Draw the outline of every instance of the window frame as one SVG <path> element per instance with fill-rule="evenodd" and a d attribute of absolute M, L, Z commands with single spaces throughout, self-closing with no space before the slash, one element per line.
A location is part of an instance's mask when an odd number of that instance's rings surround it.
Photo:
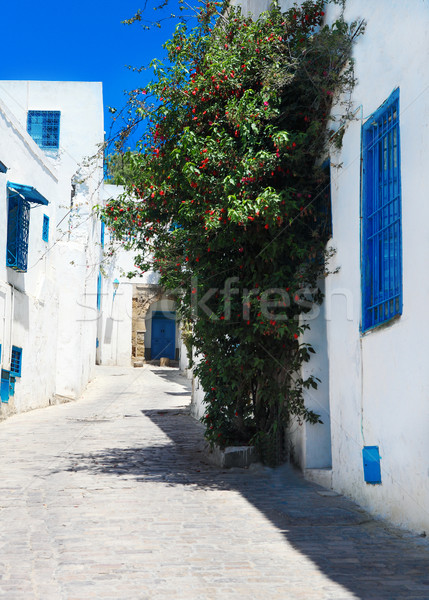
<path fill-rule="evenodd" d="M 22 357 L 23 353 L 22 348 L 16 346 L 12 346 L 11 357 L 10 371 L 10 375 L 12 375 L 15 377 L 21 377 L 22 365 Z M 18 370 L 15 370 L 14 358 L 13 356 L 14 352 L 19 355 Z"/>
<path fill-rule="evenodd" d="M 402 249 L 402 209 L 400 131 L 400 117 L 399 88 L 396 88 L 387 99 L 366 121 L 362 126 L 361 139 L 362 148 L 361 195 L 361 295 L 362 303 L 361 334 L 366 333 L 399 318 L 403 310 Z"/>
<path fill-rule="evenodd" d="M 23 273 L 27 272 L 28 256 L 29 228 L 30 226 L 30 203 L 24 198 L 16 194 L 8 193 L 7 241 L 6 266 L 15 270 Z"/>
<path fill-rule="evenodd" d="M 43 217 L 42 236 L 42 240 L 47 243 L 49 242 L 49 224 L 50 220 L 48 215 L 44 214 L 43 213 Z"/>
<path fill-rule="evenodd" d="M 27 115 L 27 132 L 42 150 L 59 150 L 61 111 L 57 110 L 28 110 Z M 42 123 L 34 123 L 32 118 L 42 118 Z M 40 135 L 35 129 L 36 124 L 40 126 Z M 52 142 L 48 139 L 52 137 Z"/>

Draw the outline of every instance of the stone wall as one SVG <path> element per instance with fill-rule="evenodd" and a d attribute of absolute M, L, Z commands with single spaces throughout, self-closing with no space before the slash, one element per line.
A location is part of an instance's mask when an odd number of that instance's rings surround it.
<path fill-rule="evenodd" d="M 133 360 L 145 360 L 145 344 L 146 318 L 148 311 L 151 305 L 163 297 L 163 291 L 160 285 L 153 284 L 135 284 L 133 287 L 132 310 L 132 354 Z"/>

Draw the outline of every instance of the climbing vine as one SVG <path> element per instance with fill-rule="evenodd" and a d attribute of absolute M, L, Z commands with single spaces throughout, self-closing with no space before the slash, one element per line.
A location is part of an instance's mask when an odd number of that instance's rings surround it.
<path fill-rule="evenodd" d="M 187 336 L 197 358 L 194 370 L 205 391 L 206 414 L 203 418 L 208 441 L 223 444 L 252 442 L 258 444 L 265 461 L 273 464 L 280 459 L 281 433 L 291 414 L 315 424 L 320 417 L 304 405 L 304 389 L 318 387 L 314 377 L 301 378 L 301 368 L 314 351 L 300 336 L 309 325 L 301 318 L 323 299 L 318 284 L 325 271 L 326 246 L 330 233 L 329 176 L 325 164 L 335 132 L 349 118 L 345 100 L 354 82 L 351 55 L 352 42 L 362 28 L 358 23 L 348 25 L 341 16 L 331 25 L 325 24 L 325 1 L 308 0 L 284 13 L 276 6 L 256 19 L 242 14 L 240 9 L 209 0 L 202 5 L 195 28 L 181 22 L 166 47 L 169 61 L 153 60 L 154 79 L 148 86 L 130 93 L 134 116 L 148 123 L 137 151 L 122 154 L 126 175 L 116 175 L 116 182 L 126 184 L 126 193 L 103 209 L 103 218 L 118 238 L 136 251 L 136 270 L 157 270 L 165 287 L 175 291 L 182 320 L 193 325 Z M 340 123 L 334 124 L 331 109 L 335 104 Z"/>

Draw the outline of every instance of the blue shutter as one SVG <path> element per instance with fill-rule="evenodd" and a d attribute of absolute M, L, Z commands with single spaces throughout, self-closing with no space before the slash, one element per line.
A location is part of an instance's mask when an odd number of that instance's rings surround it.
<path fill-rule="evenodd" d="M 402 251 L 401 206 L 400 149 L 399 124 L 399 89 L 396 89 L 389 98 L 363 125 L 362 136 L 363 170 L 362 211 L 362 330 L 365 331 L 383 323 L 402 313 Z"/>
<path fill-rule="evenodd" d="M 7 255 L 6 262 L 7 266 L 21 272 L 27 272 L 27 267 L 28 244 L 30 211 L 30 204 L 24 199 L 17 194 L 9 194 L 8 226 L 7 241 Z"/>
<path fill-rule="evenodd" d="M 1 402 L 4 403 L 8 403 L 9 399 L 10 391 L 10 375 L 9 371 L 3 370 L 2 368 L 1 372 L 0 389 Z"/>
<path fill-rule="evenodd" d="M 47 215 L 43 215 L 43 222 L 42 237 L 43 241 L 48 242 L 49 240 L 49 218 Z"/>
<path fill-rule="evenodd" d="M 101 226 L 100 239 L 101 247 L 104 248 L 105 244 L 105 224 L 102 220 L 101 222 Z"/>
<path fill-rule="evenodd" d="M 14 346 L 12 346 L 11 361 L 10 372 L 15 376 L 20 377 L 21 375 L 22 359 L 22 349 Z"/>

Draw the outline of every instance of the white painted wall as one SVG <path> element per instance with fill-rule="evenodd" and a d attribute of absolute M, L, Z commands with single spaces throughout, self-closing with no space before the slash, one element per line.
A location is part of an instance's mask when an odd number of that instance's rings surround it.
<path fill-rule="evenodd" d="M 56 271 L 52 261 L 45 254 L 49 246 L 42 239 L 43 214 L 47 214 L 53 224 L 57 215 L 56 199 L 58 182 L 57 173 L 18 121 L 0 99 L 0 159 L 8 168 L 7 174 L 0 174 L 0 271 L 0 342 L 2 346 L 1 366 L 9 371 L 11 347 L 13 345 L 23 348 L 22 377 L 17 380 L 15 396 L 10 400 L 10 406 L 3 405 L 0 410 L 0 418 L 15 410 L 24 410 L 47 404 L 55 392 L 55 352 L 57 340 L 57 330 L 58 298 L 55 288 Z M 31 205 L 28 251 L 28 272 L 24 274 L 17 273 L 6 267 L 7 213 L 7 181 L 33 186 L 50 201 L 48 206 Z"/>
<path fill-rule="evenodd" d="M 126 274 L 134 269 L 133 253 L 125 251 L 119 243 L 113 242 L 110 232 L 106 226 L 105 231 L 105 247 L 100 249 L 100 266 L 102 274 L 101 305 L 101 311 L 98 315 L 97 323 L 99 346 L 97 362 L 106 365 L 130 366 L 132 350 L 132 303 L 133 281 L 127 278 Z M 103 203 L 106 204 L 111 199 L 116 198 L 124 192 L 124 187 L 104 184 L 103 189 Z M 115 292 L 114 284 L 115 280 L 120 282 Z M 113 255 L 109 253 L 114 249 Z"/>
<path fill-rule="evenodd" d="M 0 174 L 0 306 L 0 341 L 3 345 L 2 366 L 9 369 L 10 348 L 12 344 L 23 348 L 22 376 L 17 382 L 14 397 L 7 408 L 3 406 L 2 414 L 46 405 L 57 395 L 78 398 L 92 375 L 95 361 L 96 319 L 96 284 L 100 258 L 100 224 L 92 214 L 92 207 L 99 203 L 103 176 L 101 159 L 84 166 L 85 158 L 95 154 L 104 138 L 102 88 L 100 83 L 0 81 L 0 159 L 9 169 L 7 174 Z M 17 273 L 6 267 L 7 202 L 6 181 L 33 186 L 49 200 L 49 206 L 35 206 L 31 211 L 27 274 Z M 59 151 L 42 151 L 26 132 L 27 113 L 28 109 L 61 110 Z M 42 241 L 43 213 L 50 217 L 49 243 Z M 76 185 L 76 193 L 71 207 L 72 180 Z"/>
<path fill-rule="evenodd" d="M 302 366 L 301 373 L 304 380 L 311 375 L 319 380 L 317 389 L 304 390 L 305 406 L 319 415 L 323 423 L 312 424 L 295 418 L 291 422 L 288 433 L 289 441 L 293 448 L 292 452 L 293 460 L 303 469 L 327 469 L 332 466 L 331 445 L 331 433 L 329 395 L 329 363 L 327 343 L 326 310 L 326 305 L 316 306 L 302 318 L 303 322 L 310 325 L 311 330 L 306 330 L 301 337 L 300 342 L 311 344 L 316 354 L 311 354 L 311 360 Z M 324 281 L 320 281 L 320 286 L 323 292 L 324 286 Z"/>
<path fill-rule="evenodd" d="M 332 190 L 333 212 L 333 242 L 337 250 L 332 265 L 341 269 L 327 279 L 327 300 L 333 304 L 330 318 L 327 322 L 332 439 L 333 488 L 350 496 L 372 512 L 399 525 L 419 531 L 429 529 L 429 464 L 429 404 L 427 398 L 429 382 L 427 339 L 429 335 L 429 324 L 424 312 L 429 292 L 429 279 L 426 275 L 429 250 L 427 231 L 429 204 L 425 201 L 426 189 L 424 176 L 429 158 L 429 99 L 427 92 L 429 77 L 427 66 L 429 15 L 427 1 L 415 0 L 411 10 L 408 2 L 386 0 L 348 0 L 345 16 L 348 21 L 362 17 L 367 20 L 366 34 L 357 42 L 354 53 L 358 83 L 352 96 L 359 118 L 345 132 L 342 151 L 331 162 L 342 162 L 342 168 L 334 171 Z M 361 314 L 360 265 L 360 146 L 362 122 L 383 103 L 398 85 L 400 89 L 400 118 L 403 231 L 403 316 L 397 321 L 361 336 L 359 330 Z M 364 445 L 380 446 L 382 485 L 369 485 L 364 482 L 361 452 Z M 350 309 L 347 318 L 346 303 Z"/>

